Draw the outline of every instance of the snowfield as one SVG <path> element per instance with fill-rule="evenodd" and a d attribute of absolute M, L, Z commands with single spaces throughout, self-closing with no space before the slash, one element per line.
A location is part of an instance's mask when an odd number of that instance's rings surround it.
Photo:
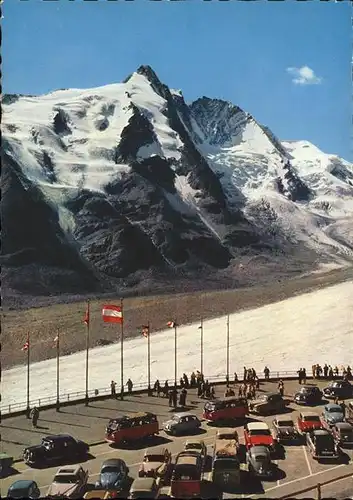
<path fill-rule="evenodd" d="M 309 371 L 313 363 L 353 364 L 353 282 L 346 282 L 331 287 L 301 295 L 259 308 L 230 315 L 230 371 L 242 374 L 243 366 L 253 367 L 261 373 L 266 363 L 273 370 L 296 370 L 305 366 Z M 226 316 L 204 321 L 204 371 L 206 376 L 224 375 L 226 371 Z M 112 379 L 120 383 L 120 343 L 91 350 L 89 356 L 90 389 L 108 387 Z M 174 381 L 174 328 L 157 333 L 151 333 L 151 379 Z M 200 336 L 199 323 L 178 327 L 178 376 L 200 368 Z M 147 382 L 147 341 L 143 336 L 124 342 L 124 380 L 131 378 L 135 384 Z M 65 393 L 85 390 L 85 351 L 60 358 L 60 392 Z M 56 359 L 31 364 L 30 377 L 31 381 L 30 400 L 56 395 Z M 2 406 L 26 401 L 26 366 L 19 366 L 2 373 Z M 82 325 L 82 336 L 86 328 Z M 150 323 L 153 329 L 153 317 Z"/>

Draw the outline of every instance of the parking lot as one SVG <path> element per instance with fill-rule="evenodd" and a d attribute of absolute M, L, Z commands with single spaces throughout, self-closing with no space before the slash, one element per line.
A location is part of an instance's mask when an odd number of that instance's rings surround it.
<path fill-rule="evenodd" d="M 87 407 L 82 404 L 65 407 L 58 413 L 54 410 L 46 410 L 41 412 L 38 429 L 32 429 L 30 422 L 23 415 L 2 420 L 2 450 L 18 458 L 25 446 L 38 444 L 42 436 L 50 434 L 68 433 L 91 444 L 91 455 L 83 465 L 90 472 L 90 482 L 94 484 L 98 476 L 101 464 L 107 458 L 118 457 L 123 459 L 129 466 L 132 478 L 137 476 L 138 467 L 142 459 L 146 447 L 153 448 L 165 444 L 175 456 L 183 447 L 186 437 L 170 437 L 162 431 L 154 440 L 140 443 L 136 446 L 122 449 L 113 448 L 103 442 L 105 426 L 109 418 L 116 416 L 117 412 L 150 411 L 156 413 L 160 424 L 170 417 L 174 410 L 169 408 L 167 399 L 154 397 L 149 399 L 146 395 L 132 395 L 121 401 L 112 399 L 93 402 Z M 246 464 L 242 463 L 242 485 L 238 492 L 223 492 L 223 498 L 265 497 L 278 498 L 293 494 L 297 491 L 341 476 L 353 472 L 353 450 L 345 450 L 340 461 L 332 463 L 319 463 L 311 457 L 304 445 L 292 445 L 284 447 L 284 454 L 276 460 L 276 475 L 271 481 L 256 481 L 247 471 Z M 13 475 L 1 480 L 1 495 L 6 495 L 8 486 L 17 479 L 33 479 L 37 481 L 44 496 L 58 467 L 39 469 L 31 469 L 22 462 L 14 463 Z M 353 487 L 350 478 L 323 487 L 322 492 L 323 496 L 339 498 L 348 498 L 338 495 L 347 493 Z M 210 456 L 217 428 L 204 422 L 198 436 L 206 442 Z M 187 403 L 189 411 L 201 417 L 204 401 L 197 398 L 194 390 L 189 390 Z M 285 381 L 285 395 L 291 397 L 298 387 L 297 381 Z M 206 496 L 213 496 L 214 492 L 207 481 L 211 459 L 205 472 L 205 482 Z M 301 408 L 292 403 L 288 413 L 295 421 Z M 277 383 L 261 384 L 261 391 L 269 392 L 276 391 Z M 315 490 L 297 497 L 302 498 L 315 497 Z M 217 396 L 223 396 L 224 387 L 219 386 L 215 389 Z M 236 427 L 243 444 L 243 424 Z M 270 425 L 274 417 L 254 418 L 263 420 Z M 313 409 L 321 414 L 322 406 L 318 406 Z"/>

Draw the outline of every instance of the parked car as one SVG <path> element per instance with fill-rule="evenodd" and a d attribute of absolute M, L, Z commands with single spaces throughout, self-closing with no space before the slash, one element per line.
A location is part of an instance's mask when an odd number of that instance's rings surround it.
<path fill-rule="evenodd" d="M 266 446 L 253 446 L 247 451 L 247 455 L 246 459 L 250 473 L 256 476 L 263 478 L 270 478 L 273 474 L 273 465 L 271 461 L 270 452 Z"/>
<path fill-rule="evenodd" d="M 109 459 L 104 461 L 101 467 L 99 478 L 95 485 L 96 488 L 112 489 L 121 491 L 125 488 L 129 478 L 129 468 L 123 460 L 113 458 L 115 459 Z"/>
<path fill-rule="evenodd" d="M 284 412 L 286 408 L 289 404 L 289 401 L 284 399 L 279 393 L 271 393 L 267 394 L 264 394 L 249 403 L 249 413 L 256 413 L 261 415 L 265 415 L 273 413 L 279 413 Z"/>
<path fill-rule="evenodd" d="M 144 456 L 143 461 L 140 466 L 138 474 L 139 477 L 152 477 L 156 479 L 160 478 L 161 479 L 166 480 L 170 478 L 172 470 L 172 456 L 170 451 L 167 448 L 163 447 L 158 450 L 153 451 L 146 450 Z"/>
<path fill-rule="evenodd" d="M 131 499 L 147 498 L 154 499 L 157 497 L 159 489 L 155 478 L 149 477 L 142 478 L 136 478 L 133 482 L 131 486 L 128 498 Z"/>
<path fill-rule="evenodd" d="M 76 459 L 79 460 L 85 458 L 89 451 L 89 447 L 87 443 L 76 439 L 69 435 L 64 434 L 60 435 L 54 435 L 43 437 L 40 445 L 27 447 L 23 453 L 23 459 L 26 464 L 30 466 L 35 466 L 47 464 L 47 463 L 72 461 Z"/>
<path fill-rule="evenodd" d="M 345 419 L 345 415 L 343 410 L 341 406 L 337 404 L 330 403 L 330 404 L 325 405 L 322 414 L 322 418 L 325 423 L 329 426 L 331 426 L 339 422 L 343 422 Z"/>
<path fill-rule="evenodd" d="M 305 434 L 307 432 L 317 429 L 322 429 L 323 425 L 319 415 L 314 412 L 306 411 L 300 413 L 298 418 L 297 421 L 297 425 L 298 429 L 301 434 Z"/>
<path fill-rule="evenodd" d="M 202 460 L 200 454 L 192 451 L 183 451 L 177 455 L 171 479 L 171 483 L 170 496 L 178 498 L 189 498 L 196 497 L 200 498 L 201 494 L 201 486 L 203 470 Z"/>
<path fill-rule="evenodd" d="M 204 467 L 206 462 L 207 456 L 207 447 L 204 442 L 203 440 L 198 440 L 192 439 L 194 440 L 187 440 L 184 446 L 184 450 L 187 451 L 191 451 L 199 453 L 201 457 L 203 466 Z"/>
<path fill-rule="evenodd" d="M 294 398 L 294 402 L 300 405 L 313 405 L 320 404 L 322 400 L 322 396 L 323 394 L 321 390 L 317 386 L 313 385 L 305 385 L 300 388 L 298 392 L 295 393 Z"/>
<path fill-rule="evenodd" d="M 57 496 L 68 498 L 80 498 L 83 496 L 88 480 L 88 471 L 83 469 L 80 465 L 74 468 L 63 467 L 58 470 L 54 477 L 53 483 L 49 488 L 47 494 L 48 497 L 59 497 Z"/>
<path fill-rule="evenodd" d="M 333 399 L 337 397 L 343 399 L 349 398 L 353 396 L 353 386 L 349 381 L 345 380 L 335 380 L 330 382 L 328 386 L 322 390 L 325 397 L 329 399 Z"/>
<path fill-rule="evenodd" d="M 324 429 L 319 429 L 308 432 L 306 438 L 308 447 L 314 459 L 319 460 L 338 459 L 340 455 L 338 446 L 330 432 Z"/>
<path fill-rule="evenodd" d="M 244 435 L 245 445 L 248 450 L 253 446 L 257 446 L 262 445 L 267 447 L 272 454 L 276 451 L 276 444 L 274 440 L 270 430 L 268 426 L 265 422 L 261 422 L 260 421 L 247 423 L 244 427 Z"/>
<path fill-rule="evenodd" d="M 181 434 L 194 433 L 197 429 L 201 427 L 201 422 L 196 415 L 188 413 L 178 413 L 174 414 L 173 418 L 167 421 L 163 424 L 163 428 L 165 432 L 174 435 Z"/>
<path fill-rule="evenodd" d="M 11 468 L 14 461 L 13 457 L 7 454 L 8 453 L 1 452 L 0 455 L 0 477 L 4 477 L 5 476 L 11 472 Z"/>
<path fill-rule="evenodd" d="M 8 498 L 18 499 L 27 498 L 32 499 L 36 499 L 40 498 L 40 491 L 38 486 L 36 482 L 32 480 L 16 480 L 9 488 L 7 494 Z"/>
<path fill-rule="evenodd" d="M 291 443 L 295 442 L 296 443 L 300 441 L 301 437 L 296 427 L 295 426 L 294 422 L 291 418 L 284 416 L 278 416 L 272 421 L 273 427 L 273 433 L 274 437 L 278 443 Z"/>
<path fill-rule="evenodd" d="M 331 431 L 334 438 L 336 442 L 339 446 L 344 448 L 353 447 L 353 427 L 350 423 L 346 422 L 338 422 L 331 427 Z"/>

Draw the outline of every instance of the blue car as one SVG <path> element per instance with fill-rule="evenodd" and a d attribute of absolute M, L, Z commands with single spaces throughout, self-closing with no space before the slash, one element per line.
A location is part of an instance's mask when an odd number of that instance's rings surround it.
<path fill-rule="evenodd" d="M 341 406 L 337 404 L 330 403 L 330 404 L 325 405 L 322 415 L 322 417 L 325 423 L 330 427 L 340 422 L 344 422 L 345 418 L 345 416 L 343 410 Z"/>
<path fill-rule="evenodd" d="M 128 483 L 129 477 L 129 469 L 124 461 L 120 459 L 107 459 L 102 465 L 99 477 L 99 479 L 96 483 L 96 488 L 112 489 L 120 491 L 124 489 Z"/>
<path fill-rule="evenodd" d="M 8 498 L 21 499 L 23 498 L 36 499 L 40 498 L 40 491 L 38 486 L 36 482 L 32 480 L 18 480 L 11 485 L 8 490 L 7 496 Z"/>

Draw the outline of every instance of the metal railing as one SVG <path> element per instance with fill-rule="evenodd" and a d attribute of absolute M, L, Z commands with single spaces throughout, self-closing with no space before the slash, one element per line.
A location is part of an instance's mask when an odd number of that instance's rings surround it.
<path fill-rule="evenodd" d="M 2 415 L 7 415 L 18 412 L 25 411 L 27 408 L 27 402 L 17 402 L 19 403 L 6 404 L 0 406 L 0 411 Z M 71 402 L 73 403 L 76 401 L 85 400 L 86 396 L 86 391 L 76 391 L 78 392 L 63 393 L 59 395 L 59 400 L 60 404 Z M 46 396 L 30 400 L 29 404 L 30 408 L 37 407 L 44 407 L 57 404 L 57 395 L 53 396 Z M 110 387 L 91 389 L 88 392 L 88 399 L 90 400 L 111 394 L 111 390 Z M 270 380 L 273 380 L 281 378 L 285 379 L 297 377 L 297 371 L 272 371 L 270 374 Z M 226 383 L 226 374 L 220 374 L 222 375 L 204 376 L 211 383 Z M 148 390 L 148 383 L 146 382 L 134 384 L 132 392 Z M 230 383 L 234 382 L 234 378 L 230 376 Z M 260 380 L 265 380 L 261 376 Z"/>
<path fill-rule="evenodd" d="M 304 488 L 299 490 L 293 491 L 289 494 L 279 497 L 278 500 L 284 500 L 297 497 L 299 495 L 306 493 L 310 491 L 316 490 L 316 496 L 317 500 L 321 500 L 322 496 L 322 488 L 330 484 L 352 477 L 353 473 L 353 469 L 350 472 L 328 480 L 321 482 L 309 487 Z"/>

